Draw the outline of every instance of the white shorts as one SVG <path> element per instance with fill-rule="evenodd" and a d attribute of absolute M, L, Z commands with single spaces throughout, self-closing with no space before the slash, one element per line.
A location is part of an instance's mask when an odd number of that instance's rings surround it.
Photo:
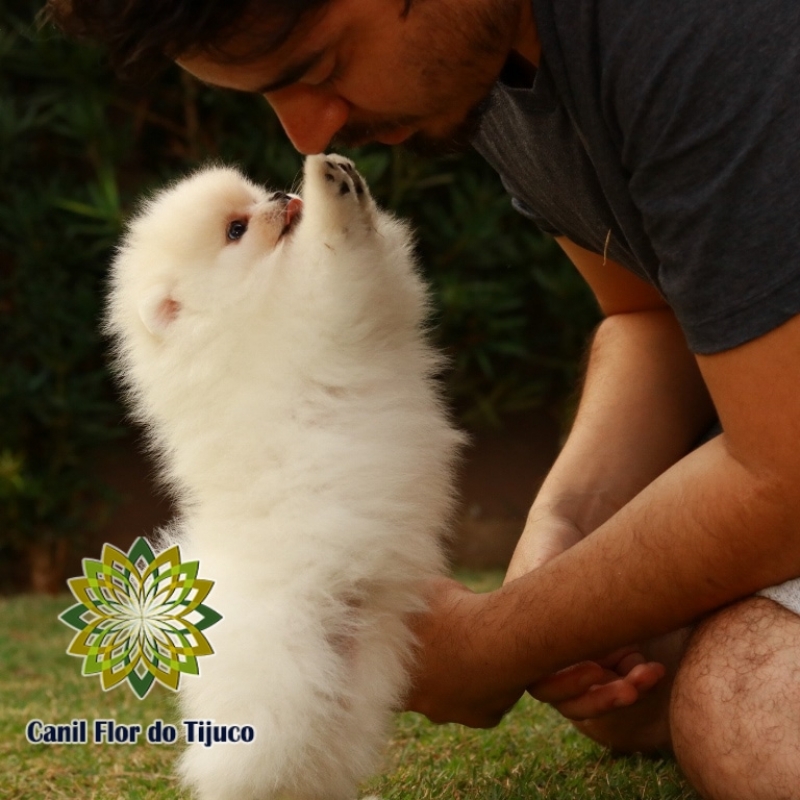
<path fill-rule="evenodd" d="M 770 599 L 798 615 L 800 615 L 800 578 L 796 578 L 775 586 L 769 587 L 756 593 L 757 596 L 762 596 Z"/>

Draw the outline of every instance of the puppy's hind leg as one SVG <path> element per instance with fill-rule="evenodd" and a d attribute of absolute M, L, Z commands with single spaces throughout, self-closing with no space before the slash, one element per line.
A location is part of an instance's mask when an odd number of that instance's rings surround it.
<path fill-rule="evenodd" d="M 302 195 L 304 203 L 304 225 L 317 228 L 320 233 L 353 234 L 374 231 L 376 208 L 366 183 L 350 160 L 335 154 L 309 156 L 306 160 Z"/>

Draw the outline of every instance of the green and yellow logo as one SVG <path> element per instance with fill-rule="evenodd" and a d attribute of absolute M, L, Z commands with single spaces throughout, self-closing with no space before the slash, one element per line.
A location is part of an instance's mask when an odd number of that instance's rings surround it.
<path fill-rule="evenodd" d="M 156 556 L 145 539 L 139 537 L 126 554 L 109 544 L 104 544 L 101 560 L 83 559 L 84 575 L 67 581 L 77 603 L 59 616 L 60 620 L 77 632 L 67 650 L 68 654 L 84 659 L 81 673 L 86 676 L 100 675 L 103 690 L 108 691 L 126 681 L 138 698 L 144 699 L 156 681 L 174 691 L 178 689 L 181 674 L 199 674 L 198 657 L 214 654 L 213 649 L 202 632 L 219 621 L 222 616 L 203 603 L 214 585 L 212 581 L 198 578 L 199 561 L 181 563 L 179 547 L 175 545 Z"/>

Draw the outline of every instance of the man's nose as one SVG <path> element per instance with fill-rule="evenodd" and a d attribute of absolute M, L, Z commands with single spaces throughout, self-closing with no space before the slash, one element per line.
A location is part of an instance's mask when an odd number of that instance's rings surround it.
<path fill-rule="evenodd" d="M 315 87 L 298 84 L 264 95 L 275 111 L 286 133 L 297 150 L 304 155 L 309 155 L 324 152 L 333 136 L 344 126 L 348 119 L 351 107 L 349 103 L 337 95 Z"/>

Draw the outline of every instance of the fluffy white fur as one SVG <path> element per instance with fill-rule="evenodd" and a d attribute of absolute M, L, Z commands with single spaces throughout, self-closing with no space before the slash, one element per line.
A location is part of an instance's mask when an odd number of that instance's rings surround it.
<path fill-rule="evenodd" d="M 183 560 L 199 559 L 202 575 L 216 582 L 207 602 L 225 618 L 207 632 L 216 655 L 200 659 L 201 677 L 183 676 L 181 688 L 182 717 L 255 727 L 254 743 L 187 747 L 180 764 L 180 774 L 202 800 L 353 800 L 358 782 L 378 768 L 394 709 L 405 693 L 413 641 L 403 618 L 422 608 L 421 583 L 444 568 L 441 539 L 453 502 L 452 466 L 462 437 L 448 423 L 433 376 L 441 362 L 425 340 L 426 290 L 415 269 L 407 227 L 377 208 L 352 163 L 338 156 L 314 156 L 306 161 L 301 201 L 267 193 L 229 168 L 208 168 L 154 197 L 131 224 L 114 265 L 106 326 L 115 339 L 118 368 L 139 419 L 147 425 L 181 510 L 170 536 L 181 544 Z M 237 240 L 226 236 L 232 221 L 245 222 L 248 230 Z"/>

